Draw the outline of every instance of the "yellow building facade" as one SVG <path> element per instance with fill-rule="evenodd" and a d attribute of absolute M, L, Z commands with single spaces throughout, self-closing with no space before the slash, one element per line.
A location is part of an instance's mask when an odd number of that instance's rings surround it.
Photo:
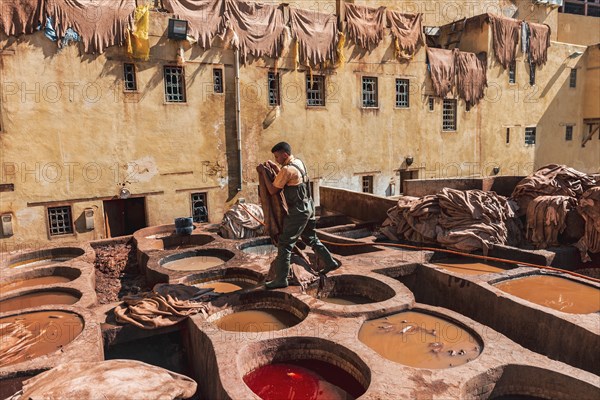
<path fill-rule="evenodd" d="M 252 60 L 239 68 L 239 92 L 236 87 L 235 51 L 218 38 L 207 52 L 187 41 L 179 44 L 166 38 L 169 15 L 162 12 L 151 12 L 149 61 L 132 60 L 123 47 L 111 47 L 102 55 L 83 55 L 75 44 L 60 50 L 40 32 L 16 38 L 0 36 L 0 145 L 2 234 L 0 241 L 1 251 L 58 243 L 99 239 L 126 234 L 142 226 L 171 223 L 173 218 L 191 215 L 198 200 L 205 201 L 210 222 L 218 222 L 226 209 L 239 197 L 257 202 L 256 165 L 269 158 L 271 145 L 283 140 L 290 142 L 296 155 L 306 161 L 315 189 L 323 185 L 387 195 L 400 195 L 403 180 L 414 178 L 480 177 L 492 175 L 525 175 L 547 163 L 565 163 L 588 173 L 600 173 L 600 142 L 597 131 L 582 147 L 582 142 L 595 128 L 599 116 L 600 48 L 578 39 L 577 27 L 599 27 L 600 18 L 584 17 L 585 24 L 571 23 L 569 33 L 562 32 L 560 21 L 565 17 L 554 8 L 529 1 L 456 2 L 452 1 L 354 1 L 364 5 L 383 5 L 402 11 L 423 13 L 425 27 L 441 27 L 440 41 L 454 21 L 488 12 L 548 24 L 553 31 L 547 64 L 537 70 L 534 86 L 530 84 L 528 64 L 519 51 L 514 78 L 494 60 L 490 27 L 463 31 L 458 47 L 463 51 L 486 52 L 488 85 L 485 98 L 468 111 L 460 98 L 455 105 L 455 129 L 443 129 L 444 100 L 433 97 L 424 46 L 410 62 L 397 62 L 388 29 L 381 45 L 369 52 L 347 42 L 344 50 L 346 62 L 335 69 L 311 70 L 295 64 L 291 39 L 280 60 Z M 167 75 L 181 70 L 184 75 L 184 101 L 168 101 Z M 324 79 L 324 106 L 307 105 L 307 81 L 311 79 Z M 333 14 L 340 10 L 340 1 L 299 1 L 289 5 Z M 363 106 L 363 78 L 376 83 L 376 105 Z M 278 99 L 269 98 L 269 76 L 279 79 Z M 53 218 L 68 218 L 69 229 L 53 226 Z M 398 103 L 397 86 L 408 87 L 408 96 Z M 530 138 L 533 127 L 536 144 L 526 144 L 526 132 Z M 181 45 L 185 60 L 183 65 L 177 58 Z M 242 150 L 238 153 L 238 131 Z"/>

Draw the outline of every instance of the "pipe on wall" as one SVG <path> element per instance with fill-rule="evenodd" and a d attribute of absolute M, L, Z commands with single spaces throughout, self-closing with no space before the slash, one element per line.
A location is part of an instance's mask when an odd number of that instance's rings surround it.
<path fill-rule="evenodd" d="M 239 162 L 238 169 L 239 182 L 238 185 L 238 192 L 242 190 L 243 184 L 242 150 L 241 129 L 241 106 L 240 83 L 240 72 L 239 49 L 235 49 L 234 55 L 235 59 L 234 61 L 235 75 L 235 85 L 236 107 L 236 132 L 237 140 L 238 162 Z"/>

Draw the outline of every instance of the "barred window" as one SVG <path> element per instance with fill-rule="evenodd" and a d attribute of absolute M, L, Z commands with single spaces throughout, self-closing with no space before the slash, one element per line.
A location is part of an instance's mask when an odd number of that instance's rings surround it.
<path fill-rule="evenodd" d="M 325 106 L 325 77 L 322 75 L 313 75 L 311 78 L 310 74 L 307 74 L 306 79 L 306 86 L 307 106 Z"/>
<path fill-rule="evenodd" d="M 564 6 L 561 7 L 561 12 L 574 14 L 585 15 L 589 16 L 600 17 L 600 0 L 564 0 Z"/>
<path fill-rule="evenodd" d="M 428 99 L 428 105 L 429 111 L 434 111 L 435 100 L 433 96 L 429 96 Z"/>
<path fill-rule="evenodd" d="M 457 101 L 454 99 L 443 99 L 443 110 L 442 131 L 456 131 Z"/>
<path fill-rule="evenodd" d="M 396 79 L 396 108 L 409 108 L 409 79 Z"/>
<path fill-rule="evenodd" d="M 215 68 L 214 70 L 213 68 L 213 77 L 214 93 L 223 93 L 224 89 L 223 80 L 223 70 L 219 68 Z"/>
<path fill-rule="evenodd" d="M 573 139 L 573 126 L 571 125 L 567 125 L 566 127 L 565 136 L 565 140 L 568 141 L 572 141 Z"/>
<path fill-rule="evenodd" d="M 373 193 L 373 177 L 374 176 L 371 175 L 367 176 L 362 176 L 362 192 L 365 193 Z"/>
<path fill-rule="evenodd" d="M 536 127 L 526 127 L 525 130 L 525 144 L 528 145 L 535 145 L 536 141 Z"/>
<path fill-rule="evenodd" d="M 577 80 L 577 70 L 578 69 L 574 68 L 570 70 L 569 87 L 572 88 L 576 88 Z"/>
<path fill-rule="evenodd" d="M 377 77 L 362 77 L 362 106 L 365 108 L 374 108 L 378 107 L 378 98 Z"/>
<path fill-rule="evenodd" d="M 506 129 L 506 143 L 509 144 L 510 142 L 510 129 L 508 126 Z"/>
<path fill-rule="evenodd" d="M 516 61 L 513 61 L 509 66 L 509 83 L 512 84 L 516 83 Z"/>
<path fill-rule="evenodd" d="M 164 69 L 165 102 L 186 102 L 185 89 L 185 85 L 184 72 L 183 67 L 175 66 L 165 66 Z"/>
<path fill-rule="evenodd" d="M 192 193 L 191 196 L 192 211 L 193 221 L 199 223 L 204 222 L 208 222 L 207 194 L 205 191 L 200 193 Z"/>
<path fill-rule="evenodd" d="M 268 100 L 270 106 L 276 106 L 280 105 L 280 77 L 279 73 L 273 72 L 268 72 Z"/>
<path fill-rule="evenodd" d="M 124 91 L 137 91 L 137 84 L 135 66 L 133 63 L 124 63 Z"/>
<path fill-rule="evenodd" d="M 51 236 L 67 234 L 73 234 L 73 228 L 71 210 L 71 206 L 62 206 L 60 207 L 48 207 L 48 213 L 49 231 Z"/>

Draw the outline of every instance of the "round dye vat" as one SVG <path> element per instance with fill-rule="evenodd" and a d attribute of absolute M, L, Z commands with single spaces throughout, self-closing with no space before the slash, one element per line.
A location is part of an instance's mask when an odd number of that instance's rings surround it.
<path fill-rule="evenodd" d="M 259 245 L 247 247 L 242 249 L 244 253 L 262 256 L 268 256 L 276 254 L 278 250 L 277 247 L 271 244 L 265 244 L 263 245 Z"/>
<path fill-rule="evenodd" d="M 438 262 L 434 264 L 441 267 L 448 271 L 458 273 L 456 274 L 471 275 L 477 275 L 492 274 L 506 271 L 506 268 L 501 268 L 496 266 L 491 263 L 483 263 L 474 261 L 454 260 L 445 260 L 442 262 Z"/>
<path fill-rule="evenodd" d="M 323 297 L 319 299 L 325 302 L 340 305 L 357 305 L 373 303 L 373 300 L 362 296 L 354 295 L 337 295 L 329 297 Z"/>
<path fill-rule="evenodd" d="M 288 328 L 298 324 L 302 320 L 294 315 L 286 311 L 275 309 L 252 309 L 254 310 L 239 311 L 225 316 L 216 321 L 216 325 L 222 330 L 238 332 L 256 332 L 275 331 Z"/>
<path fill-rule="evenodd" d="M 365 391 L 361 384 L 350 374 L 336 366 L 325 362 L 314 360 L 299 360 L 286 363 L 274 363 L 259 368 L 245 375 L 243 379 L 248 387 L 263 400 L 301 399 L 305 400 L 349 400 L 359 398 Z"/>
<path fill-rule="evenodd" d="M 560 277 L 552 276 L 533 275 L 525 277 L 501 282 L 495 285 L 498 289 L 534 303 L 550 308 L 567 313 L 580 314 L 586 314 L 600 311 L 600 290 L 594 287 Z"/>
<path fill-rule="evenodd" d="M 70 305 L 76 303 L 80 297 L 63 291 L 54 291 L 49 290 L 45 291 L 39 291 L 8 299 L 0 302 L 0 312 L 7 312 L 48 305 Z"/>
<path fill-rule="evenodd" d="M 78 256 L 68 255 L 63 256 L 49 257 L 37 258 L 29 259 L 11 264 L 10 267 L 11 268 L 38 267 L 51 265 L 58 262 L 64 262 L 70 260 Z"/>
<path fill-rule="evenodd" d="M 237 281 L 234 280 L 230 281 L 212 281 L 196 284 L 193 285 L 200 288 L 213 288 L 214 293 L 229 293 L 248 288 L 249 288 L 255 285 L 247 282 L 241 281 Z"/>
<path fill-rule="evenodd" d="M 195 271 L 204 270 L 224 264 L 227 260 L 218 256 L 195 256 L 183 258 L 173 261 L 168 262 L 162 265 L 164 268 L 177 271 Z"/>
<path fill-rule="evenodd" d="M 0 286 L 0 295 L 11 291 L 43 285 L 50 285 L 69 282 L 74 279 L 63 276 L 57 275 L 50 276 L 40 277 L 18 281 Z"/>
<path fill-rule="evenodd" d="M 481 344 L 473 335 L 450 321 L 425 313 L 409 311 L 365 322 L 359 332 L 359 340 L 364 343 L 383 357 L 392 361 L 417 368 L 442 369 L 462 365 L 478 357 L 481 351 Z"/>
<path fill-rule="evenodd" d="M 0 318 L 0 365 L 5 366 L 27 361 L 43 355 L 53 353 L 74 340 L 83 330 L 84 325 L 81 317 L 74 313 L 59 311 L 41 311 Z"/>

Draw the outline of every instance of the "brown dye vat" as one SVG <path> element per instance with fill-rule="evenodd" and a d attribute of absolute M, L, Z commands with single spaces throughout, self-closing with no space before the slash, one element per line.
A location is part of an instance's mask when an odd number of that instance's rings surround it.
<path fill-rule="evenodd" d="M 79 297 L 69 293 L 61 291 L 39 291 L 8 299 L 0 302 L 0 312 L 6 312 L 47 305 L 70 305 L 76 303 L 79 299 Z"/>
<path fill-rule="evenodd" d="M 498 289 L 534 303 L 550 308 L 567 313 L 580 314 L 586 314 L 600 311 L 600 290 L 594 287 L 563 278 L 554 276 L 534 275 L 502 282 L 495 285 Z"/>
<path fill-rule="evenodd" d="M 81 317 L 74 313 L 52 310 L 54 311 L 42 311 L 16 315 L 8 317 L 0 318 L 0 365 L 5 366 L 27 361 L 43 355 L 53 353 L 74 340 L 83 330 L 84 325 Z"/>
<path fill-rule="evenodd" d="M 11 291 L 43 285 L 50 285 L 69 282 L 73 280 L 73 279 L 64 276 L 56 275 L 40 277 L 23 280 L 18 281 L 0 286 L 0 295 L 4 294 Z"/>
<path fill-rule="evenodd" d="M 229 293 L 248 288 L 254 286 L 253 284 L 247 282 L 239 281 L 211 281 L 193 285 L 200 288 L 213 288 L 213 291 L 217 293 Z"/>
<path fill-rule="evenodd" d="M 250 310 L 235 312 L 217 320 L 216 325 L 222 330 L 238 332 L 261 332 L 282 330 L 293 326 L 299 323 L 301 319 L 286 311 L 274 309 L 255 309 Z"/>
<path fill-rule="evenodd" d="M 224 260 L 217 256 L 197 256 L 193 257 L 188 257 L 168 262 L 162 265 L 164 268 L 177 271 L 195 271 L 204 270 L 224 264 L 226 260 Z"/>
<path fill-rule="evenodd" d="M 373 303 L 373 300 L 368 298 L 356 295 L 337 295 L 330 297 L 324 297 L 319 299 L 325 302 L 340 305 L 357 305 Z"/>
<path fill-rule="evenodd" d="M 481 351 L 481 346 L 478 340 L 468 332 L 450 321 L 425 313 L 409 311 L 365 322 L 359 332 L 359 340 L 364 343 L 383 357 L 392 361 L 417 368 L 442 369 L 462 365 L 478 357 Z"/>
<path fill-rule="evenodd" d="M 69 261 L 77 256 L 58 256 L 56 257 L 49 257 L 37 258 L 29 259 L 11 264 L 9 268 L 37 267 L 51 265 L 58 262 L 62 262 Z"/>
<path fill-rule="evenodd" d="M 241 249 L 244 253 L 256 255 L 261 256 L 266 256 L 275 255 L 278 251 L 277 247 L 271 244 L 266 244 L 262 245 L 251 246 Z"/>
<path fill-rule="evenodd" d="M 501 268 L 499 264 L 491 262 L 485 263 L 476 261 L 478 260 L 461 258 L 462 259 L 445 259 L 435 263 L 434 265 L 439 266 L 449 271 L 465 275 L 481 275 L 491 273 L 496 273 L 503 272 L 508 268 Z"/>

